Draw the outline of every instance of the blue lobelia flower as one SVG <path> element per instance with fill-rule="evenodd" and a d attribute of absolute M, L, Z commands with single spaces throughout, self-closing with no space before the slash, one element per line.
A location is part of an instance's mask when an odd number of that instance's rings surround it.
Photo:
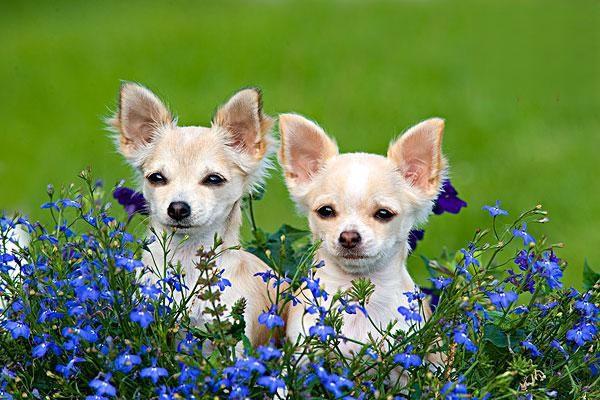
<path fill-rule="evenodd" d="M 278 359 L 282 354 L 280 350 L 272 346 L 273 345 L 263 346 L 262 345 L 257 348 L 260 360 L 265 361 L 273 360 L 274 359 Z"/>
<path fill-rule="evenodd" d="M 561 344 L 555 339 L 553 339 L 550 344 L 550 346 L 557 350 L 566 358 L 570 357 L 568 353 Z"/>
<path fill-rule="evenodd" d="M 9 320 L 3 324 L 4 328 L 9 331 L 13 339 L 16 339 L 20 337 L 27 338 L 30 336 L 31 332 L 29 327 L 23 320 L 19 320 L 15 321 Z"/>
<path fill-rule="evenodd" d="M 335 335 L 335 330 L 330 326 L 326 325 L 322 322 L 321 322 L 309 328 L 309 334 L 312 336 L 316 336 L 318 337 L 320 341 L 325 342 L 329 336 L 334 337 Z"/>
<path fill-rule="evenodd" d="M 394 356 L 394 362 L 402 365 L 406 369 L 413 367 L 417 367 L 422 365 L 422 361 L 421 357 L 417 355 L 412 353 L 413 346 L 408 345 L 404 353 L 398 354 Z"/>
<path fill-rule="evenodd" d="M 534 344 L 527 340 L 520 342 L 521 347 L 522 347 L 530 353 L 532 357 L 540 357 L 542 354 Z"/>
<path fill-rule="evenodd" d="M 286 385 L 285 385 L 284 381 L 274 376 L 263 376 L 258 378 L 257 383 L 260 386 L 267 388 L 269 392 L 273 394 L 277 392 L 278 389 L 285 389 Z"/>
<path fill-rule="evenodd" d="M 145 368 L 140 371 L 140 377 L 147 378 L 151 379 L 154 384 L 156 384 L 160 378 L 168 376 L 168 371 L 164 368 L 156 366 L 157 360 L 156 358 L 152 358 L 152 366 Z"/>
<path fill-rule="evenodd" d="M 86 360 L 80 357 L 74 356 L 65 364 L 60 364 L 56 366 L 55 370 L 64 376 L 62 377 L 68 378 L 76 374 L 80 370 L 76 367 L 76 363 L 84 362 Z"/>
<path fill-rule="evenodd" d="M 307 288 L 309 289 L 315 299 L 321 297 L 325 300 L 327 300 L 328 296 L 328 294 L 325 290 L 320 287 L 320 278 L 314 279 L 313 279 L 309 277 L 305 277 L 300 280 L 305 283 Z"/>
<path fill-rule="evenodd" d="M 411 308 L 408 308 L 404 306 L 398 306 L 397 311 L 402 315 L 403 315 L 406 321 L 411 321 L 420 322 L 422 321 L 422 317 L 418 311 Z"/>
<path fill-rule="evenodd" d="M 465 268 L 469 267 L 471 265 L 480 266 L 480 262 L 479 261 L 474 255 L 475 248 L 471 245 L 470 245 L 468 250 L 466 249 L 461 249 L 460 252 L 464 255 L 463 264 Z"/>
<path fill-rule="evenodd" d="M 119 256 L 115 256 L 115 265 L 120 268 L 122 268 L 129 272 L 133 271 L 137 268 L 142 268 L 144 265 L 142 261 L 127 257 Z"/>
<path fill-rule="evenodd" d="M 447 179 L 443 182 L 441 190 L 436 200 L 432 211 L 434 214 L 439 215 L 445 212 L 453 214 L 457 214 L 461 209 L 467 206 L 466 202 L 458 197 L 458 193 L 451 183 L 449 179 Z"/>
<path fill-rule="evenodd" d="M 96 395 L 101 396 L 105 396 L 116 397 L 116 388 L 109 382 L 113 374 L 108 373 L 104 375 L 104 379 L 100 379 L 97 377 L 89 382 L 89 386 L 96 391 Z"/>
<path fill-rule="evenodd" d="M 559 260 L 551 255 L 545 254 L 543 259 L 535 262 L 533 270 L 541 276 L 545 278 L 546 282 L 551 289 L 557 289 L 562 287 L 562 283 L 561 280 L 563 276 L 563 272 L 558 263 Z"/>
<path fill-rule="evenodd" d="M 148 206 L 146 201 L 142 193 L 137 192 L 132 189 L 125 187 L 117 187 L 113 192 L 113 197 L 124 207 L 130 219 L 136 213 L 144 215 L 149 215 Z"/>
<path fill-rule="evenodd" d="M 468 391 L 466 385 L 463 385 L 464 377 L 460 376 L 456 382 L 450 381 L 445 384 L 442 388 L 440 392 L 444 400 L 457 400 L 464 399 L 468 398 Z"/>
<path fill-rule="evenodd" d="M 467 334 L 467 326 L 464 324 L 460 324 L 453 330 L 454 334 L 453 338 L 456 343 L 464 345 L 466 350 L 473 353 L 477 352 L 477 347 Z"/>
<path fill-rule="evenodd" d="M 597 332 L 597 328 L 592 324 L 588 322 L 581 321 L 571 329 L 567 331 L 566 336 L 567 340 L 573 342 L 578 346 L 583 346 L 587 342 L 593 340 Z"/>
<path fill-rule="evenodd" d="M 196 340 L 192 334 L 188 332 L 185 337 L 185 338 L 181 340 L 178 344 L 177 348 L 177 352 L 190 355 L 194 353 L 199 347 L 199 343 L 197 339 Z"/>
<path fill-rule="evenodd" d="M 495 217 L 501 215 L 508 215 L 508 212 L 500 208 L 500 201 L 496 200 L 495 206 L 489 206 L 487 205 L 483 207 L 483 210 L 488 211 L 490 215 L 490 216 Z"/>
<path fill-rule="evenodd" d="M 524 246 L 530 246 L 531 243 L 536 243 L 535 239 L 527 232 L 527 225 L 524 221 L 520 229 L 513 229 L 513 236 L 522 238 Z"/>
<path fill-rule="evenodd" d="M 221 292 L 225 290 L 226 287 L 232 287 L 231 282 L 227 279 L 222 277 L 222 273 L 223 274 L 225 270 L 223 268 L 216 276 L 218 279 L 216 283 L 214 284 L 218 287 Z"/>
<path fill-rule="evenodd" d="M 504 309 L 508 308 L 511 304 L 517 300 L 518 296 L 514 291 L 510 291 L 504 292 L 499 289 L 495 292 L 488 292 L 488 296 L 490 300 L 496 307 Z"/>
<path fill-rule="evenodd" d="M 143 329 L 147 328 L 154 319 L 153 315 L 151 311 L 148 310 L 152 308 L 152 306 L 148 304 L 149 305 L 142 305 L 135 308 L 131 311 L 130 316 L 131 321 L 138 323 Z"/>
<path fill-rule="evenodd" d="M 268 311 L 261 313 L 258 317 L 258 322 L 263 325 L 267 326 L 267 328 L 272 329 L 276 327 L 280 327 L 284 326 L 284 322 L 282 318 L 277 314 L 277 305 L 271 305 Z"/>
<path fill-rule="evenodd" d="M 433 283 L 435 288 L 439 290 L 441 290 L 448 286 L 452 283 L 452 279 L 450 278 L 445 278 L 442 276 L 438 276 L 434 278 L 429 278 L 429 280 Z"/>
<path fill-rule="evenodd" d="M 590 297 L 590 293 L 588 291 L 581 300 L 577 300 L 574 305 L 574 308 L 578 310 L 583 316 L 590 318 L 594 317 L 598 314 L 599 310 L 597 306 L 593 303 L 589 301 Z"/>
<path fill-rule="evenodd" d="M 141 357 L 135 354 L 131 354 L 128 349 L 127 351 L 118 356 L 115 360 L 114 363 L 115 370 L 120 372 L 127 373 L 131 372 L 135 366 L 141 364 Z"/>

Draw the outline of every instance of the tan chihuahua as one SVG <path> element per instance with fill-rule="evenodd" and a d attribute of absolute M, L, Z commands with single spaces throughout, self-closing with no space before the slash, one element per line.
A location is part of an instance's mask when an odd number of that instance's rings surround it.
<path fill-rule="evenodd" d="M 276 143 L 271 135 L 272 119 L 262 112 L 261 93 L 256 89 L 245 89 L 238 92 L 217 110 L 210 127 L 189 126 L 181 127 L 160 99 L 145 87 L 130 82 L 121 86 L 119 108 L 109 124 L 118 132 L 120 153 L 144 176 L 143 193 L 149 205 L 151 225 L 158 232 L 175 232 L 169 250 L 170 261 L 174 264 L 181 263 L 185 284 L 192 289 L 199 275 L 193 263 L 199 248 L 211 249 L 216 234 L 223 240 L 222 248 L 238 246 L 241 221 L 241 198 L 261 184 L 267 172 L 269 155 Z M 266 341 L 266 331 L 257 322 L 258 315 L 270 305 L 264 284 L 253 275 L 257 272 L 267 270 L 267 266 L 256 257 L 242 250 L 228 250 L 219 257 L 217 265 L 224 270 L 222 277 L 230 280 L 232 287 L 223 291 L 221 301 L 230 308 L 242 296 L 248 301 L 245 313 L 246 334 L 254 345 Z M 151 252 L 144 256 L 145 265 L 163 262 L 163 250 L 156 240 L 150 247 Z M 196 323 L 201 324 L 204 320 L 202 315 L 203 303 L 195 298 L 189 313 Z M 162 272 L 163 264 L 157 266 Z"/>
<path fill-rule="evenodd" d="M 302 211 L 306 213 L 314 240 L 322 243 L 316 255 L 318 261 L 323 260 L 326 264 L 315 272 L 325 290 L 331 294 L 351 287 L 351 281 L 359 277 L 368 277 L 376 288 L 365 308 L 378 328 L 385 329 L 389 322 L 397 321 L 396 327 L 406 331 L 414 322 L 407 322 L 398 312 L 398 306 L 411 307 L 405 292 L 415 292 L 416 286 L 408 272 L 405 263 L 409 252 L 408 235 L 412 228 L 425 221 L 432 209 L 433 203 L 439 192 L 446 165 L 441 149 L 444 121 L 437 118 L 426 120 L 411 128 L 389 146 L 387 157 L 363 153 L 340 154 L 336 145 L 317 124 L 299 115 L 285 114 L 280 116 L 281 148 L 279 155 L 284 171 L 286 183 L 293 199 Z M 362 313 L 345 314 L 341 335 L 368 344 L 368 334 L 377 338 L 377 332 Z M 302 306 L 290 307 L 287 323 L 287 338 L 294 341 L 314 324 L 316 316 L 306 313 Z M 356 352 L 361 347 L 351 343 L 341 344 L 346 356 Z M 430 312 L 426 304 L 421 317 L 427 318 Z"/>

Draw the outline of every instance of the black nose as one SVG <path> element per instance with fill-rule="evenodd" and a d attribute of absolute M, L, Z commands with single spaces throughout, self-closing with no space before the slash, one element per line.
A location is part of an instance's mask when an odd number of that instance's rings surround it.
<path fill-rule="evenodd" d="M 167 214 L 176 221 L 180 221 L 190 216 L 191 212 L 190 206 L 185 202 L 177 201 L 179 202 L 172 202 L 168 207 Z"/>
<path fill-rule="evenodd" d="M 340 235 L 338 240 L 339 242 L 343 247 L 348 249 L 356 247 L 361 241 L 361 237 L 359 233 L 356 231 L 343 231 Z"/>

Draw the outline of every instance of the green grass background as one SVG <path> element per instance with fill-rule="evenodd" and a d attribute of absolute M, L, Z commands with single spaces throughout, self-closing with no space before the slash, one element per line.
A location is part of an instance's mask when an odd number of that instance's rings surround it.
<path fill-rule="evenodd" d="M 101 122 L 115 102 L 120 79 L 143 82 L 164 97 L 185 124 L 208 124 L 214 108 L 238 88 L 255 84 L 264 90 L 265 110 L 272 114 L 296 110 L 318 121 L 337 140 L 342 151 L 385 152 L 390 139 L 418 121 L 431 116 L 442 116 L 448 120 L 444 148 L 450 162 L 453 182 L 470 206 L 458 216 L 432 217 L 418 254 L 437 255 L 444 246 L 454 250 L 465 245 L 475 228 L 489 223 L 481 207 L 498 199 L 514 214 L 539 202 L 550 211 L 551 224 L 543 227 L 553 242 L 566 242 L 562 255 L 571 263 L 566 282 L 577 285 L 585 256 L 594 267 L 600 265 L 600 191 L 598 157 L 600 146 L 600 4 L 596 1 L 501 0 L 481 1 L 413 1 L 282 1 L 148 2 L 99 1 L 1 2 L 0 11 L 0 210 L 22 210 L 39 219 L 47 182 L 58 186 L 76 180 L 76 174 L 88 164 L 108 185 L 134 174 L 115 151 Z M 278 173 L 268 181 L 266 198 L 257 205 L 257 219 L 262 228 L 271 229 L 284 222 L 302 226 L 304 220 L 295 213 Z M 423 268 L 415 257 L 410 268 L 418 275 Z"/>

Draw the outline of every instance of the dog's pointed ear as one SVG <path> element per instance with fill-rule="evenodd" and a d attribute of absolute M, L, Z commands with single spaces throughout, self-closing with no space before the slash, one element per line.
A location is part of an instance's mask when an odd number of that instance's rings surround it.
<path fill-rule="evenodd" d="M 313 177 L 323 166 L 326 161 L 339 153 L 336 143 L 326 134 L 322 128 L 315 123 L 297 114 L 281 114 L 279 118 L 281 145 L 279 153 L 279 159 L 284 171 L 287 186 L 292 193 L 301 191 L 302 186 L 310 182 Z"/>
<path fill-rule="evenodd" d="M 126 82 L 121 85 L 119 97 L 119 105 L 116 113 L 108 122 L 119 134 L 119 150 L 127 159 L 134 159 L 138 151 L 152 141 L 158 129 L 164 126 L 173 124 L 174 120 L 170 112 L 157 96 L 148 89 L 138 84 Z"/>
<path fill-rule="evenodd" d="M 417 188 L 429 198 L 435 198 L 439 191 L 445 168 L 445 161 L 442 154 L 442 138 L 445 124 L 443 119 L 437 118 L 430 118 L 410 128 L 399 138 L 388 147 L 387 157 L 395 163 L 405 179 L 413 186 Z"/>
<path fill-rule="evenodd" d="M 262 96 L 260 90 L 256 88 L 250 88 L 241 90 L 236 93 L 223 105 L 216 112 L 212 122 L 214 126 L 222 127 L 229 135 L 228 140 L 229 144 L 237 150 L 249 155 L 258 160 L 262 159 L 267 151 L 269 141 L 267 135 L 273 124 L 273 120 L 262 112 Z"/>

